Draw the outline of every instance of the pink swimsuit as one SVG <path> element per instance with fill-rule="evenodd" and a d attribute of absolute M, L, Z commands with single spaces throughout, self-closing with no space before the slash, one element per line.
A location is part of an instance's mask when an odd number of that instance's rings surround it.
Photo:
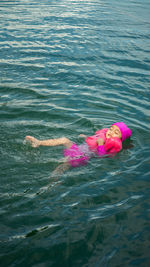
<path fill-rule="evenodd" d="M 105 128 L 104 129 L 96 131 L 96 134 L 85 139 L 85 141 L 88 145 L 91 150 L 97 150 L 98 145 L 97 143 L 97 139 L 100 138 L 102 138 L 105 142 L 106 140 L 106 133 L 108 130 L 109 129 Z"/>
<path fill-rule="evenodd" d="M 83 165 L 85 165 L 93 155 L 97 154 L 98 156 L 102 156 L 106 154 L 113 154 L 117 153 L 121 150 L 122 146 L 122 143 L 120 139 L 116 137 L 112 138 L 106 138 L 106 133 L 108 130 L 109 129 L 105 128 L 97 131 L 96 134 L 87 138 L 86 137 L 85 143 L 78 146 L 79 145 L 73 144 L 69 149 L 65 149 L 64 152 L 64 156 L 67 157 L 68 161 L 71 165 L 71 166 L 75 167 Z M 105 142 L 104 145 L 98 146 L 97 141 L 98 138 L 102 138 Z"/>

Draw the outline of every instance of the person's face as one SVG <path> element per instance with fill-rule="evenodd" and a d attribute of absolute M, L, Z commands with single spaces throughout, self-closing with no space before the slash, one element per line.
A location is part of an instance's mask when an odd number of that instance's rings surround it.
<path fill-rule="evenodd" d="M 108 130 L 106 133 L 106 138 L 108 138 L 117 137 L 121 139 L 122 137 L 121 132 L 119 128 L 120 127 L 115 126 L 117 125 L 112 125 Z"/>

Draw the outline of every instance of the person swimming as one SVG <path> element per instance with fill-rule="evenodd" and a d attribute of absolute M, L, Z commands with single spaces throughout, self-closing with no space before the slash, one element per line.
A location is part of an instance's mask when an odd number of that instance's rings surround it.
<path fill-rule="evenodd" d="M 123 142 L 131 136 L 131 131 L 124 122 L 117 122 L 113 124 L 112 124 L 110 128 L 104 128 L 100 130 L 96 131 L 95 135 L 90 136 L 88 137 L 85 135 L 81 134 L 80 136 L 84 138 L 85 140 L 84 144 L 78 145 L 69 139 L 65 137 L 54 139 L 39 140 L 32 136 L 26 136 L 25 139 L 31 143 L 32 147 L 47 146 L 55 146 L 64 145 L 65 148 L 64 151 L 65 162 L 58 167 L 58 169 L 66 170 L 69 167 L 76 167 L 87 164 L 91 157 L 95 155 L 97 155 L 101 157 L 105 155 L 115 154 L 121 151 L 122 147 L 122 142 Z"/>

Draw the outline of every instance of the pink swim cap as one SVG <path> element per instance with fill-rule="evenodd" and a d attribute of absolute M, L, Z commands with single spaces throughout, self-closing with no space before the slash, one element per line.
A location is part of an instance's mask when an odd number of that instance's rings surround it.
<path fill-rule="evenodd" d="M 119 128 L 121 132 L 122 137 L 122 141 L 124 141 L 131 136 L 131 131 L 127 126 L 125 123 L 121 122 L 118 122 L 113 124 L 114 126 L 115 124 L 118 128 L 119 126 Z"/>

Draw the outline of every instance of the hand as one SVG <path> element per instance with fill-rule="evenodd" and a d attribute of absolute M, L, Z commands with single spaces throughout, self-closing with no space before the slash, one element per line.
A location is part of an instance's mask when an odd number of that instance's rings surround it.
<path fill-rule="evenodd" d="M 102 138 L 98 138 L 97 141 L 98 146 L 104 145 L 105 142 L 104 141 Z"/>
<path fill-rule="evenodd" d="M 87 139 L 86 138 L 88 137 L 86 135 L 82 134 L 80 134 L 79 137 Z"/>

